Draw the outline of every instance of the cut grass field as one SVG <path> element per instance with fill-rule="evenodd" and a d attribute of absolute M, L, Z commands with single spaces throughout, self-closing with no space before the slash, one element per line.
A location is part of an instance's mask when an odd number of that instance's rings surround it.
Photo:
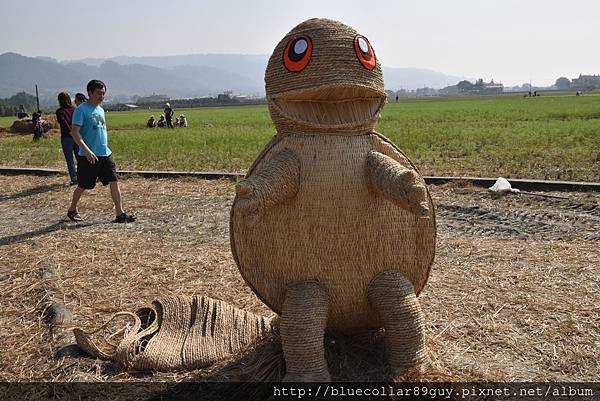
<path fill-rule="evenodd" d="M 386 105 L 376 129 L 394 141 L 415 163 L 424 175 L 448 175 L 593 181 L 600 181 L 600 173 L 594 159 L 600 151 L 600 95 L 566 95 L 529 98 L 505 95 L 496 97 L 442 98 L 404 100 Z M 110 145 L 119 169 L 143 169 L 201 171 L 213 170 L 240 171 L 246 170 L 275 132 L 266 106 L 207 108 L 176 110 L 176 114 L 185 113 L 191 127 L 173 130 L 144 128 L 149 114 L 160 115 L 159 110 L 144 110 L 106 113 Z M 5 166 L 65 168 L 57 134 L 47 140 L 32 144 L 31 137 L 0 136 L 0 164 Z M 0 118 L 0 127 L 9 127 L 12 118 Z"/>

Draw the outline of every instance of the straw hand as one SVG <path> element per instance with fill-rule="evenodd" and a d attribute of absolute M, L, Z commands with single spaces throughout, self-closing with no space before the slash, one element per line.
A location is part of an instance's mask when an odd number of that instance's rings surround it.
<path fill-rule="evenodd" d="M 263 211 L 262 203 L 260 201 L 252 184 L 247 181 L 242 181 L 236 185 L 236 194 L 237 198 L 234 204 L 234 211 L 244 217 L 244 221 L 248 226 L 252 226 L 259 220 L 262 215 Z"/>
<path fill-rule="evenodd" d="M 401 172 L 398 176 L 398 182 L 404 189 L 405 200 L 407 203 L 405 208 L 412 213 L 423 218 L 427 218 L 429 213 L 429 208 L 427 192 L 423 182 L 419 178 L 418 174 L 414 170 L 410 170 L 406 170 Z"/>
<path fill-rule="evenodd" d="M 419 217 L 423 218 L 427 218 L 429 214 L 429 206 L 428 199 L 425 187 L 421 183 L 415 182 L 411 185 L 407 189 L 408 210 Z"/>

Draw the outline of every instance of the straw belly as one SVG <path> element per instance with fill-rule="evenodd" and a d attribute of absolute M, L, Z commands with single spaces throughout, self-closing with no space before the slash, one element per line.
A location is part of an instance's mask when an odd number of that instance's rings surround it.
<path fill-rule="evenodd" d="M 373 194 L 368 190 L 365 178 L 365 163 L 368 152 L 373 150 L 372 139 L 367 135 L 351 137 L 291 135 L 284 138 L 273 147 L 256 166 L 257 170 L 274 154 L 283 149 L 293 149 L 301 160 L 300 186 L 296 197 L 267 210 L 259 222 L 249 228 L 233 217 L 232 236 L 236 257 L 242 275 L 263 301 L 278 313 L 282 309 L 287 284 L 300 281 L 315 280 L 322 284 L 329 294 L 328 330 L 380 327 L 379 322 L 367 299 L 367 287 L 377 273 L 391 269 L 403 271 L 419 292 L 425 284 L 433 258 L 435 231 L 433 219 L 419 219 L 385 199 Z"/>

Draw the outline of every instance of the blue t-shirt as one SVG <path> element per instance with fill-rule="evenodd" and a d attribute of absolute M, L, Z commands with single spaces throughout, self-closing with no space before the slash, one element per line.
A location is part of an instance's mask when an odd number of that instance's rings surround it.
<path fill-rule="evenodd" d="M 80 134 L 84 142 L 96 156 L 110 156 L 112 152 L 108 147 L 107 130 L 105 120 L 105 113 L 101 106 L 94 106 L 85 101 L 74 111 L 72 119 L 72 125 L 76 125 L 80 126 Z M 85 152 L 80 147 L 78 155 L 85 156 Z"/>

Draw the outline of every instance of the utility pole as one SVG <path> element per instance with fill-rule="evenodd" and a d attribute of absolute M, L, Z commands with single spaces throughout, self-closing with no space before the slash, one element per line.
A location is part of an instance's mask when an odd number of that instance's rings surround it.
<path fill-rule="evenodd" d="M 35 86 L 36 92 L 36 98 L 37 108 L 37 112 L 41 114 L 39 102 L 39 98 L 38 89 L 37 83 Z"/>

